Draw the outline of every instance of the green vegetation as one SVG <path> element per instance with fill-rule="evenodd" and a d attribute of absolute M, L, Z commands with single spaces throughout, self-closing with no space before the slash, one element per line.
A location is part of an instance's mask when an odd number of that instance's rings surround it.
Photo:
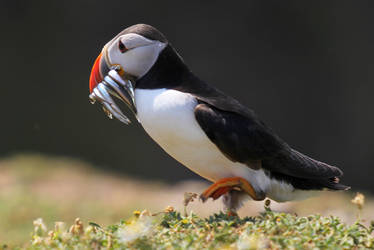
<path fill-rule="evenodd" d="M 222 213 L 216 214 L 205 219 L 201 218 L 191 213 L 187 218 L 170 208 L 166 211 L 153 216 L 147 211 L 141 212 L 135 212 L 133 218 L 126 221 L 122 221 L 118 224 L 103 228 L 95 223 L 90 223 L 85 228 L 79 218 L 68 230 L 62 222 L 56 223 L 54 230 L 48 231 L 40 219 L 34 222 L 35 227 L 30 249 L 58 248 L 63 249 L 163 249 L 287 249 L 359 249 L 374 248 L 373 225 L 366 227 L 359 223 L 348 226 L 340 221 L 337 217 L 325 217 L 318 215 L 299 217 L 290 214 L 273 212 L 268 208 L 260 215 L 256 217 L 246 217 L 241 219 L 237 217 L 230 217 Z"/>
<path fill-rule="evenodd" d="M 115 196 L 108 197 L 107 192 L 104 188 L 122 189 L 122 185 L 116 187 L 117 179 L 97 174 L 92 168 L 82 162 L 65 158 L 51 158 L 35 156 L 19 156 L 0 161 L 0 244 L 6 244 L 10 246 L 22 245 L 28 242 L 32 228 L 32 221 L 42 216 L 48 226 L 52 226 L 54 221 L 60 220 L 65 221 L 72 221 L 77 217 L 87 220 L 95 220 L 99 223 L 106 224 L 114 223 L 124 217 L 128 217 L 135 208 L 141 207 L 143 205 L 135 202 L 127 203 L 128 199 L 118 199 L 116 190 L 111 193 Z"/>
<path fill-rule="evenodd" d="M 96 169 L 87 163 L 67 158 L 32 155 L 22 155 L 0 160 L 0 248 L 44 249 L 48 248 L 77 249 L 139 248 L 144 249 L 155 248 L 162 249 L 203 248 L 238 249 L 261 248 L 280 249 L 286 247 L 296 249 L 326 248 L 335 249 L 358 249 L 373 248 L 373 226 L 369 221 L 374 219 L 374 203 L 368 196 L 365 202 L 363 195 L 358 195 L 351 201 L 352 193 L 327 193 L 306 201 L 281 204 L 273 202 L 270 207 L 263 208 L 263 203 L 249 201 L 239 212 L 241 218 L 229 217 L 219 212 L 222 206 L 220 201 L 208 201 L 204 204 L 196 200 L 188 204 L 188 211 L 192 211 L 189 216 L 180 215 L 177 211 L 184 211 L 183 196 L 186 192 L 199 193 L 207 187 L 207 183 L 197 181 L 180 183 L 174 185 L 152 181 L 143 181 L 123 176 L 114 176 Z M 164 212 L 155 214 L 131 212 L 135 209 Z M 57 221 L 73 222 L 76 217 L 82 218 L 69 226 L 65 223 Z M 163 211 L 169 204 L 173 207 Z M 121 222 L 124 217 L 129 219 Z M 287 213 L 273 212 L 282 211 Z M 256 217 L 245 217 L 249 215 Z"/>

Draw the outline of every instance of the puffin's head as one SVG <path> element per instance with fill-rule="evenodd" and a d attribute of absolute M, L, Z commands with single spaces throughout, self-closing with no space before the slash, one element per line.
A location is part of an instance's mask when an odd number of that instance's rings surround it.
<path fill-rule="evenodd" d="M 121 32 L 104 46 L 102 51 L 97 58 L 92 69 L 90 79 L 90 92 L 102 81 L 105 76 L 113 66 L 117 66 L 118 73 L 125 77 L 138 79 L 145 75 L 155 63 L 160 53 L 167 46 L 167 40 L 162 33 L 152 26 L 144 24 L 137 24 L 127 28 Z"/>
<path fill-rule="evenodd" d="M 144 76 L 152 67 L 156 62 L 160 54 L 168 44 L 167 40 L 162 33 L 152 26 L 144 24 L 138 24 L 129 27 L 124 30 L 115 37 L 103 47 L 102 51 L 96 59 L 91 72 L 89 83 L 90 95 L 90 99 L 94 101 L 97 100 L 102 104 L 106 113 L 113 115 L 124 123 L 129 123 L 129 120 L 122 113 L 109 95 L 114 95 L 123 101 L 136 113 L 134 97 L 134 82 Z"/>

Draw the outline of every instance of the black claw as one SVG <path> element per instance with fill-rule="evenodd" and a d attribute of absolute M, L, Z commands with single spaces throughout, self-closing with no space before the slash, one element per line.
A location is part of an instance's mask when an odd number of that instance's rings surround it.
<path fill-rule="evenodd" d="M 209 197 L 207 199 L 202 193 L 199 197 L 199 198 L 204 204 L 206 201 Z"/>

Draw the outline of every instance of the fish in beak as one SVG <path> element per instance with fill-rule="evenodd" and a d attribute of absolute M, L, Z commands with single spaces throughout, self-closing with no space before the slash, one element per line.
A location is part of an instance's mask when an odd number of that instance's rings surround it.
<path fill-rule="evenodd" d="M 127 76 L 121 66 L 117 65 L 108 65 L 105 59 L 105 48 L 97 58 L 92 68 L 89 83 L 90 93 L 89 98 L 91 103 L 94 104 L 97 100 L 102 106 L 104 111 L 111 120 L 114 117 L 125 124 L 129 124 L 130 120 L 125 116 L 112 97 L 113 96 L 123 101 L 130 109 L 136 117 L 137 112 L 134 97 L 134 92 L 133 81 Z"/>

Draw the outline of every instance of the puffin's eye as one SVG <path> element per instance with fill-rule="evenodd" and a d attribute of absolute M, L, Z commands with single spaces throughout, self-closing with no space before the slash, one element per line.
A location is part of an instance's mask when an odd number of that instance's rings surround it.
<path fill-rule="evenodd" d="M 128 50 L 125 45 L 120 41 L 122 40 L 119 40 L 119 42 L 118 47 L 121 52 L 121 53 L 125 53 L 127 50 L 128 52 Z"/>

